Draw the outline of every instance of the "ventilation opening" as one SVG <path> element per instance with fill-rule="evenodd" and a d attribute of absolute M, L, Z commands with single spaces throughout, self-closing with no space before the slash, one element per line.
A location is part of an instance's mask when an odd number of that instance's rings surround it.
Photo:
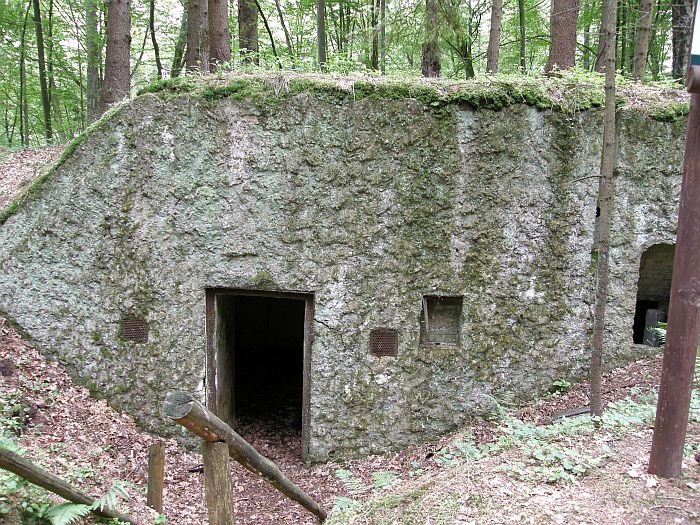
<path fill-rule="evenodd" d="M 659 321 L 666 321 L 669 307 L 675 246 L 671 244 L 658 244 L 650 247 L 642 255 L 640 262 L 639 279 L 637 287 L 637 296 L 633 328 L 633 343 L 659 347 L 661 344 L 654 330 Z"/>
<path fill-rule="evenodd" d="M 370 332 L 370 351 L 372 355 L 380 357 L 385 356 L 397 356 L 398 352 L 398 335 L 396 330 L 392 329 L 375 329 Z"/>
<path fill-rule="evenodd" d="M 420 340 L 422 345 L 459 345 L 463 297 L 424 296 L 423 301 L 420 320 Z"/>
<path fill-rule="evenodd" d="M 231 294 L 217 296 L 217 406 L 220 417 L 233 425 L 240 434 L 255 443 L 264 435 L 267 443 L 278 441 L 301 446 L 302 412 L 304 380 L 305 312 L 307 301 L 303 299 Z"/>
<path fill-rule="evenodd" d="M 136 319 L 132 318 L 122 320 L 121 329 L 121 336 L 123 340 L 139 343 L 148 343 L 148 325 L 146 321 L 142 319 Z"/>

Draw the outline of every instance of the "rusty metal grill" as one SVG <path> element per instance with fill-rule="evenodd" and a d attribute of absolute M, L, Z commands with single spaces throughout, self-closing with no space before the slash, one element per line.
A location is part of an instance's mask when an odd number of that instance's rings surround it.
<path fill-rule="evenodd" d="M 121 335 L 124 340 L 140 343 L 144 343 L 148 342 L 148 325 L 146 321 L 142 319 L 124 319 L 122 322 Z"/>
<path fill-rule="evenodd" d="M 371 331 L 370 336 L 370 350 L 373 356 L 396 356 L 398 352 L 398 340 L 397 331 L 393 329 L 383 329 L 376 329 Z"/>

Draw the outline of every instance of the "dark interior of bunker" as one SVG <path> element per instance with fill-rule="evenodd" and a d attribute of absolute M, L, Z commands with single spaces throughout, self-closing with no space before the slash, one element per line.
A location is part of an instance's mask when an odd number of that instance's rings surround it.
<path fill-rule="evenodd" d="M 302 418 L 305 303 L 304 299 L 297 299 L 238 294 L 220 296 L 218 300 L 219 358 L 234 371 L 227 379 L 233 381 L 233 388 L 225 395 L 230 395 L 229 420 L 240 435 L 251 439 L 263 435 L 267 440 L 287 439 L 294 435 L 295 447 L 300 446 Z"/>
<path fill-rule="evenodd" d="M 658 323 L 667 321 L 670 299 L 675 246 L 671 244 L 656 244 L 645 250 L 641 256 L 633 330 L 633 343 L 651 346 L 661 346 L 661 341 L 654 329 Z"/>

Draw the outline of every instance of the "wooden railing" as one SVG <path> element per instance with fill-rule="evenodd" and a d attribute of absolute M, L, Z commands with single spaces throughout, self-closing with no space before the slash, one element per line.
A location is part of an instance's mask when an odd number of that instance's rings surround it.
<path fill-rule="evenodd" d="M 55 476 L 18 454 L 0 445 L 0 468 L 7 470 L 21 477 L 34 484 L 54 493 L 71 502 L 80 504 L 89 505 L 94 504 L 95 498 L 73 487 L 65 481 Z M 108 508 L 98 508 L 91 511 L 97 515 L 109 518 L 115 518 L 123 522 L 135 525 L 140 525 L 137 521 L 122 515 Z"/>
<path fill-rule="evenodd" d="M 262 455 L 230 427 L 186 392 L 172 392 L 166 398 L 163 411 L 166 415 L 204 440 L 203 452 L 206 500 L 210 525 L 226 525 L 234 523 L 233 499 L 228 459 L 232 458 L 249 471 L 265 480 L 284 495 L 301 505 L 316 516 L 322 522 L 328 516 L 323 507 L 296 485 L 270 460 Z M 74 503 L 89 505 L 93 504 L 94 498 L 5 447 L 0 446 L 0 468 L 7 470 Z M 163 476 L 165 454 L 163 442 L 152 444 L 149 453 L 149 467 L 147 504 L 158 511 L 162 512 Z M 114 518 L 132 525 L 140 525 L 138 521 L 108 508 L 95 508 L 92 512 L 103 517 Z"/>
<path fill-rule="evenodd" d="M 167 395 L 163 410 L 166 415 L 201 438 L 207 443 L 227 443 L 229 456 L 239 463 L 249 471 L 265 480 L 282 493 L 311 512 L 322 522 L 326 519 L 327 513 L 320 505 L 282 473 L 275 463 L 260 454 L 246 441 L 229 426 L 200 403 L 190 394 L 186 392 L 173 392 Z"/>

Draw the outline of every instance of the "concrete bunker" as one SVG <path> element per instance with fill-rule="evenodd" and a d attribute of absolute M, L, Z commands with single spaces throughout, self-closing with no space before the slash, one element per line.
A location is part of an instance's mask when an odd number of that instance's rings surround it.
<path fill-rule="evenodd" d="M 580 377 L 588 372 L 592 305 L 596 294 L 590 254 L 595 251 L 594 224 L 599 156 L 600 111 L 568 113 L 516 103 L 492 109 L 470 106 L 464 97 L 482 97 L 469 85 L 449 97 L 421 82 L 372 93 L 311 79 L 289 79 L 290 93 L 265 78 L 245 77 L 228 86 L 221 80 L 198 89 L 144 95 L 125 104 L 74 145 L 37 190 L 6 213 L 0 232 L 0 310 L 91 391 L 128 413 L 148 430 L 170 436 L 179 430 L 158 410 L 168 391 L 187 390 L 238 428 L 257 393 L 242 386 L 267 367 L 275 365 L 278 379 L 262 378 L 264 398 L 273 411 L 280 403 L 271 387 L 296 388 L 288 415 L 298 434 L 301 409 L 300 455 L 313 462 L 379 453 L 438 437 L 477 416 L 492 414 L 499 399 L 524 399 L 547 390 L 555 379 Z M 606 367 L 619 365 L 656 349 L 631 343 L 629 331 L 634 317 L 640 256 L 651 240 L 673 243 L 681 176 L 683 123 L 660 122 L 633 108 L 620 111 L 620 155 L 611 244 L 610 316 L 606 325 Z M 278 332 L 295 333 L 295 362 L 285 364 L 270 348 L 254 346 L 255 329 L 268 310 L 281 311 Z M 481 88 L 501 102 L 504 85 Z M 438 107 L 425 100 L 426 90 L 438 97 Z"/>
<path fill-rule="evenodd" d="M 305 294 L 229 289 L 208 289 L 207 294 L 207 306 L 208 360 L 210 364 L 210 375 L 214 376 L 211 393 L 218 416 L 230 424 L 244 437 L 250 432 L 279 433 L 298 437 L 302 456 L 306 455 L 304 444 L 308 432 L 309 338 L 313 295 Z"/>
<path fill-rule="evenodd" d="M 658 322 L 665 322 L 668 316 L 675 249 L 675 244 L 654 244 L 643 252 L 640 261 L 633 329 L 633 343 L 651 346 L 660 346 L 660 341 L 654 330 Z"/>

